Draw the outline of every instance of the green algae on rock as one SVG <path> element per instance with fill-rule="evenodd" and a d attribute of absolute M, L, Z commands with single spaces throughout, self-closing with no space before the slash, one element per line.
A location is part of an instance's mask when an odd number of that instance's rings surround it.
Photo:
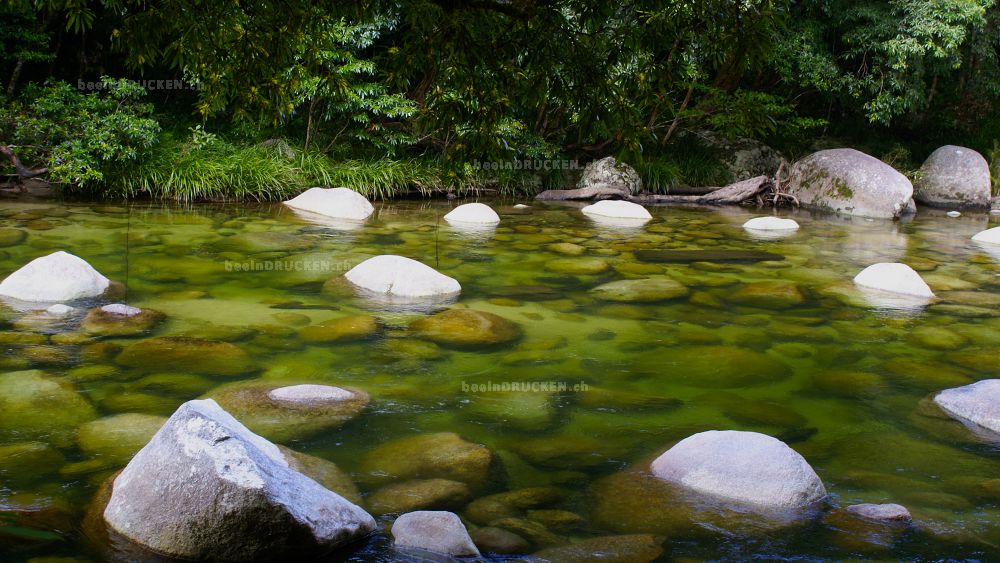
<path fill-rule="evenodd" d="M 152 369 L 159 371 L 175 371 L 222 377 L 247 374 L 257 369 L 247 353 L 235 345 L 230 343 L 186 337 L 171 336 L 152 338 L 140 341 L 125 348 L 117 357 L 117 363 L 128 367 Z"/>
<path fill-rule="evenodd" d="M 469 348 L 490 347 L 512 343 L 520 339 L 522 335 L 521 328 L 513 322 L 493 313 L 468 309 L 451 309 L 413 321 L 410 325 L 411 330 L 419 337 L 447 347 L 460 348 Z"/>

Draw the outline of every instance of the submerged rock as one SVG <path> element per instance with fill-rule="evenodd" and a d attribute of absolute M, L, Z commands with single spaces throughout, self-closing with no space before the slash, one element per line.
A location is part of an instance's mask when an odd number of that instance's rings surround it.
<path fill-rule="evenodd" d="M 567 494 L 562 490 L 552 487 L 531 487 L 486 496 L 477 499 L 467 505 L 464 515 L 473 522 L 482 525 L 487 525 L 492 522 L 507 518 L 519 518 L 525 516 L 528 510 L 543 507 L 551 506 L 564 500 Z"/>
<path fill-rule="evenodd" d="M 734 303 L 751 307 L 782 310 L 792 308 L 803 303 L 805 298 L 796 283 L 780 280 L 770 280 L 745 284 L 729 295 L 728 300 Z"/>
<path fill-rule="evenodd" d="M 754 507 L 788 509 L 804 507 L 822 500 L 827 493 L 819 478 L 802 456 L 777 439 L 760 433 L 737 431 L 707 431 L 686 438 L 652 462 L 651 471 L 656 477 L 703 494 Z"/>
<path fill-rule="evenodd" d="M 451 556 L 463 557 L 468 556 L 480 556 L 479 552 L 458 516 L 451 512 L 437 511 L 418 511 L 405 514 L 396 519 L 391 528 L 394 546 L 398 549 L 418 549 Z"/>
<path fill-rule="evenodd" d="M 965 386 L 945 390 L 937 394 L 934 398 L 934 402 L 949 415 L 962 421 L 969 422 L 996 433 L 1000 433 L 1000 379 L 986 379 Z"/>
<path fill-rule="evenodd" d="M 0 373 L 0 440 L 42 440 L 61 447 L 72 443 L 79 425 L 96 418 L 96 412 L 93 406 L 68 383 L 48 376 L 39 370 Z"/>
<path fill-rule="evenodd" d="M 494 210 L 487 205 L 482 203 L 468 203 L 455 208 L 445 215 L 444 219 L 449 222 L 483 225 L 495 225 L 500 223 L 500 217 Z"/>
<path fill-rule="evenodd" d="M 461 292 L 461 286 L 456 280 L 440 273 L 432 268 L 412 259 L 394 255 L 381 255 L 369 259 L 354 267 L 344 275 L 345 279 L 355 286 L 372 293 L 397 298 L 421 298 L 454 296 Z"/>
<path fill-rule="evenodd" d="M 59 302 L 103 295 L 108 289 L 111 282 L 78 256 L 61 251 L 33 260 L 0 282 L 0 295 L 24 301 L 35 302 Z"/>
<path fill-rule="evenodd" d="M 845 214 L 874 218 L 896 218 L 904 213 L 913 196 L 913 186 L 907 178 L 887 164 L 873 157 L 853 149 L 842 148 L 819 151 L 796 162 L 791 168 L 785 185 L 789 193 L 797 197 L 802 205 Z"/>
<path fill-rule="evenodd" d="M 647 279 L 620 280 L 603 284 L 590 290 L 590 293 L 599 299 L 607 301 L 626 302 L 655 302 L 685 297 L 691 292 L 680 282 L 665 278 L 649 278 Z"/>
<path fill-rule="evenodd" d="M 778 254 L 760 251 L 742 250 L 665 250 L 643 249 L 635 251 L 636 258 L 641 262 L 662 263 L 690 263 L 697 262 L 720 263 L 753 263 L 765 261 L 784 261 L 785 257 Z"/>
<path fill-rule="evenodd" d="M 20 442 L 12 444 L 0 446 L 0 482 L 16 487 L 42 480 L 56 473 L 66 460 L 58 450 L 43 442 Z"/>
<path fill-rule="evenodd" d="M 654 350 L 642 353 L 636 360 L 636 367 L 643 372 L 661 378 L 665 378 L 682 385 L 710 388 L 735 388 L 779 381 L 791 375 L 791 370 L 786 364 L 765 354 L 749 349 L 730 346 L 691 346 L 668 351 L 662 350 Z"/>
<path fill-rule="evenodd" d="M 886 522 L 910 522 L 912 519 L 910 512 L 902 505 L 889 503 L 885 504 L 876 504 L 867 503 L 847 506 L 844 510 L 854 515 L 871 520 Z"/>
<path fill-rule="evenodd" d="M 919 298 L 929 299 L 934 297 L 934 293 L 917 272 L 905 264 L 897 263 L 878 263 L 866 268 L 854 278 L 855 284 L 861 287 Z"/>
<path fill-rule="evenodd" d="M 628 219 L 642 221 L 646 221 L 652 219 L 651 214 L 641 205 L 630 202 L 619 200 L 603 200 L 580 209 L 584 214 L 601 217 L 606 217 L 616 219 Z"/>
<path fill-rule="evenodd" d="M 379 323 L 375 317 L 368 315 L 356 315 L 351 316 L 333 319 L 302 328 L 298 333 L 301 340 L 311 343 L 324 343 L 345 342 L 369 339 L 379 332 Z"/>
<path fill-rule="evenodd" d="M 525 539 L 518 535 L 507 530 L 495 527 L 486 526 L 477 528 L 470 532 L 470 536 L 478 548 L 481 552 L 501 554 L 522 554 L 528 552 L 530 545 Z"/>
<path fill-rule="evenodd" d="M 551 563 L 642 563 L 654 561 L 661 557 L 664 552 L 659 539 L 652 535 L 644 534 L 608 536 L 587 539 L 573 544 L 545 549 L 534 554 L 533 560 Z"/>
<path fill-rule="evenodd" d="M 358 416 L 366 407 L 370 399 L 368 394 L 361 390 L 314 384 L 290 385 L 282 382 L 257 380 L 238 382 L 224 385 L 210 392 L 207 397 L 213 399 L 229 413 L 252 431 L 276 442 L 286 442 L 311 436 L 340 426 Z"/>
<path fill-rule="evenodd" d="M 290 468 L 303 474 L 328 489 L 338 494 L 355 505 L 362 506 L 363 499 L 356 485 L 349 474 L 344 471 L 331 461 L 292 450 L 278 444 L 279 450 L 288 462 Z"/>
<path fill-rule="evenodd" d="M 485 446 L 468 442 L 456 434 L 446 432 L 402 438 L 387 442 L 372 449 L 362 460 L 361 471 L 370 483 L 379 484 L 406 479 L 425 479 L 440 478 L 464 483 L 474 490 L 482 489 L 489 481 L 494 464 L 494 456 Z"/>
<path fill-rule="evenodd" d="M 140 341 L 125 348 L 116 359 L 117 363 L 129 367 L 160 371 L 170 371 L 185 372 L 214 376 L 232 376 L 245 374 L 254 371 L 256 367 L 248 354 L 234 344 L 223 342 L 184 337 L 158 337 Z"/>
<path fill-rule="evenodd" d="M 284 202 L 286 206 L 296 209 L 329 217 L 358 221 L 362 221 L 368 218 L 374 211 L 372 204 L 362 195 L 348 188 L 343 187 L 323 189 L 325 188 L 313 187 L 292 199 Z"/>
<path fill-rule="evenodd" d="M 6 247 L 18 245 L 27 238 L 27 233 L 20 229 L 4 227 L 5 228 L 0 228 L 0 247 Z"/>
<path fill-rule="evenodd" d="M 182 404 L 165 425 L 113 481 L 111 496 L 103 513 L 105 522 L 117 533 L 158 553 L 180 558 L 237 561 L 269 560 L 281 557 L 319 555 L 360 538 L 375 529 L 375 521 L 365 511 L 295 470 L 276 446 L 247 430 L 213 401 L 201 400 Z"/>
<path fill-rule="evenodd" d="M 553 272 L 572 275 L 592 275 L 599 274 L 608 270 L 610 266 L 605 260 L 594 257 L 583 257 L 581 258 L 563 258 L 551 260 L 545 263 L 545 268 Z"/>
<path fill-rule="evenodd" d="M 393 513 L 402 513 L 426 509 L 448 509 L 461 507 L 471 499 L 471 491 L 465 483 L 443 479 L 427 479 L 425 480 L 413 480 L 390 484 L 374 492 L 368 499 L 368 504 L 372 512 L 377 515 Z"/>
<path fill-rule="evenodd" d="M 989 209 L 991 192 L 991 177 L 989 164 L 983 156 L 976 151 L 968 148 L 950 145 L 946 145 L 939 148 L 932 153 L 923 164 L 917 174 L 914 184 L 914 200 L 932 206 Z"/>
<path fill-rule="evenodd" d="M 433 315 L 417 319 L 410 324 L 410 329 L 419 337 L 447 347 L 460 348 L 468 348 L 489 347 L 511 343 L 521 338 L 523 332 L 516 323 L 491 313 L 469 309 L 450 309 Z"/>
<path fill-rule="evenodd" d="M 107 461 L 112 465 L 124 464 L 150 440 L 168 420 L 164 417 L 134 413 L 128 413 L 111 416 L 88 422 L 80 426 L 77 437 L 77 442 L 84 453 Z"/>
<path fill-rule="evenodd" d="M 163 313 L 150 309 L 141 309 L 121 304 L 112 304 L 101 307 L 90 309 L 81 324 L 81 328 L 87 333 L 105 336 L 132 336 L 147 332 L 163 321 L 166 317 Z"/>

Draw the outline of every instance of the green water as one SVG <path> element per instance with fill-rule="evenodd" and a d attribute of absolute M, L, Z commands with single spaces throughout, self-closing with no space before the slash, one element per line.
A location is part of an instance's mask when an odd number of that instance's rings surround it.
<path fill-rule="evenodd" d="M 33 258 L 61 249 L 82 257 L 108 277 L 127 286 L 127 304 L 166 313 L 167 321 L 139 338 L 94 338 L 80 334 L 77 320 L 45 323 L 11 310 L 2 311 L 3 372 L 39 368 L 94 407 L 90 418 L 129 413 L 168 416 L 183 402 L 242 378 L 323 383 L 363 389 L 373 398 L 364 414 L 338 429 L 287 446 L 331 460 L 353 475 L 364 495 L 374 492 L 359 469 L 366 452 L 388 440 L 448 430 L 485 445 L 502 461 L 503 470 L 480 495 L 550 484 L 564 489 L 566 499 L 548 508 L 572 511 L 583 519 L 571 529 L 550 530 L 566 541 L 619 533 L 650 532 L 664 536 L 664 560 L 770 558 L 816 559 L 1000 559 L 1000 451 L 958 425 L 930 415 L 920 402 L 933 391 L 1000 375 L 1000 259 L 970 242 L 971 235 L 992 225 L 984 214 L 953 219 L 926 211 L 909 223 L 891 223 L 788 212 L 803 228 L 783 239 L 757 240 L 739 227 L 752 214 L 741 209 L 651 209 L 655 219 L 637 230 L 600 226 L 571 206 L 541 206 L 516 211 L 509 202 L 493 202 L 503 221 L 493 232 L 458 232 L 439 219 L 454 203 L 402 202 L 381 205 L 365 227 L 347 231 L 309 223 L 277 205 L 117 206 L 5 203 L 0 211 L 0 228 L 19 229 L 0 250 L 0 273 L 6 275 Z M 899 502 L 913 513 L 916 525 L 883 541 L 866 542 L 826 519 L 756 533 L 707 521 L 686 527 L 663 522 L 659 512 L 630 509 L 629 502 L 642 502 L 614 489 L 614 480 L 692 433 L 711 429 L 745 429 L 782 437 L 811 463 L 831 493 L 831 507 L 861 502 Z M 0 460 L 0 561 L 53 557 L 101 560 L 81 531 L 83 512 L 98 485 L 123 464 L 108 453 L 86 453 L 70 427 L 39 437 L 0 430 L 0 447 L 31 441 L 52 446 L 44 457 Z M 421 260 L 462 283 L 458 306 L 494 313 L 520 325 L 524 336 L 515 343 L 477 350 L 450 349 L 419 340 L 406 327 L 423 313 L 378 310 L 363 300 L 323 291 L 324 282 L 377 254 L 398 254 Z M 254 369 L 246 376 L 159 374 L 158 365 L 127 367 L 115 362 L 118 351 L 144 337 L 173 335 L 228 340 L 250 355 Z M 917 269 L 940 298 L 926 308 L 900 310 L 865 301 L 849 281 L 865 266 L 880 261 L 903 261 Z M 612 280 L 666 277 L 689 289 L 684 297 L 651 304 L 599 301 L 589 289 Z M 380 333 L 362 342 L 308 344 L 297 336 L 302 325 L 369 312 L 380 319 Z M 750 263 L 640 261 L 636 250 L 763 250 L 785 259 Z M 473 393 L 471 384 L 555 381 L 552 392 Z M 393 560 L 384 533 L 341 558 Z M 282 271 L 257 269 L 280 263 Z"/>

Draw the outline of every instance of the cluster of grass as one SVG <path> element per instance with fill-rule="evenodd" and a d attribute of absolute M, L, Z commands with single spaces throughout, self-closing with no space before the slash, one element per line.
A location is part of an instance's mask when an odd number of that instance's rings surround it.
<path fill-rule="evenodd" d="M 336 159 L 325 155 L 297 150 L 286 142 L 245 145 L 231 143 L 219 138 L 211 138 L 202 143 L 164 137 L 149 157 L 132 166 L 114 170 L 99 188 L 101 195 L 112 198 L 134 198 L 141 197 L 182 201 L 265 200 L 285 199 L 313 186 L 342 186 L 351 188 L 372 199 L 386 199 L 414 194 L 425 195 L 448 191 L 460 194 L 486 191 L 507 196 L 537 191 L 539 184 L 538 178 L 524 172 L 502 171 L 489 172 L 456 166 L 436 158 L 372 159 Z"/>
<path fill-rule="evenodd" d="M 728 169 L 715 149 L 691 142 L 671 144 L 660 154 L 636 163 L 635 167 L 643 181 L 644 189 L 654 193 L 669 193 L 676 188 L 684 186 L 725 186 L 733 180 Z"/>

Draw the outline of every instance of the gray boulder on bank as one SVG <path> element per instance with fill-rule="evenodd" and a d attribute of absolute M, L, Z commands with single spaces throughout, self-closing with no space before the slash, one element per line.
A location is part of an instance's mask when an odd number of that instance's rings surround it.
<path fill-rule="evenodd" d="M 907 178 L 887 164 L 855 149 L 842 148 L 819 151 L 800 160 L 791 167 L 788 178 L 783 182 L 783 187 L 804 206 L 862 217 L 892 219 L 905 214 L 913 196 L 913 186 Z"/>
<path fill-rule="evenodd" d="M 571 190 L 547 190 L 537 195 L 535 199 L 544 200 L 585 200 L 611 198 L 617 197 L 626 198 L 642 191 L 642 181 L 636 170 L 627 164 L 618 162 L 614 157 L 606 157 L 591 162 L 586 166 L 577 184 L 577 189 Z"/>
<path fill-rule="evenodd" d="M 158 553 L 186 559 L 239 561 L 269 560 L 292 554 L 319 554 L 358 539 L 375 529 L 375 521 L 367 512 L 292 468 L 278 447 L 248 430 L 211 400 L 197 400 L 184 403 L 114 480 L 110 499 L 103 515 L 107 524 L 119 534 Z"/>
<path fill-rule="evenodd" d="M 652 474 L 658 478 L 697 492 L 740 504 L 769 509 L 793 509 L 805 507 L 821 500 L 827 495 L 824 485 L 804 458 L 778 439 L 760 433 L 740 431 L 708 431 L 693 435 L 683 440 L 652 462 Z"/>
<path fill-rule="evenodd" d="M 922 165 L 914 184 L 915 198 L 920 203 L 937 207 L 987 209 L 990 207 L 991 190 L 991 181 L 989 164 L 981 154 L 974 150 L 960 146 L 946 145 L 934 151 Z"/>

